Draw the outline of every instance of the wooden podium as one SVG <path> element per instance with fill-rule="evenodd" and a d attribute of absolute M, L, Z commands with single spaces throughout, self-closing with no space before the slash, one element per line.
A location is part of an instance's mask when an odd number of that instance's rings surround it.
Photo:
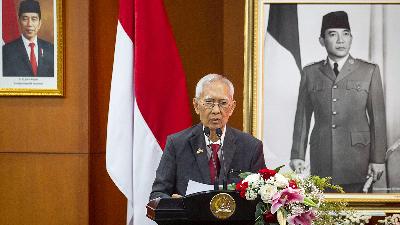
<path fill-rule="evenodd" d="M 228 191 L 209 191 L 196 193 L 180 198 L 172 198 L 154 199 L 147 204 L 147 217 L 155 221 L 159 225 L 241 225 L 254 225 L 255 215 L 255 208 L 258 201 L 249 201 L 242 198 L 239 195 L 236 191 Z"/>

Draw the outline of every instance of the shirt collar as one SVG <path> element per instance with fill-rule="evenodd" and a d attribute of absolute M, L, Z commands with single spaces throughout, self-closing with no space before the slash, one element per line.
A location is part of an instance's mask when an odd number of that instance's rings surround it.
<path fill-rule="evenodd" d="M 22 35 L 21 35 L 24 45 L 25 46 L 29 47 L 29 43 L 33 43 L 31 42 Z M 37 36 L 35 36 L 33 42 L 34 44 L 35 42 L 35 47 L 38 47 L 37 42 Z"/>
<path fill-rule="evenodd" d="M 222 145 L 224 143 L 224 139 L 226 131 L 226 126 L 225 124 L 221 138 L 221 143 L 218 142 L 220 141 L 214 142 L 213 142 L 203 133 L 205 139 L 206 145 L 207 146 L 209 146 L 211 144 L 218 144 Z M 204 129 L 204 124 L 203 126 L 203 131 Z"/>
<path fill-rule="evenodd" d="M 336 61 L 332 60 L 328 55 L 328 60 L 331 67 L 332 68 L 334 68 L 334 63 L 336 62 L 338 65 L 338 70 L 340 71 L 344 65 L 347 60 L 349 56 L 349 54 L 346 55 L 346 56 Z"/>

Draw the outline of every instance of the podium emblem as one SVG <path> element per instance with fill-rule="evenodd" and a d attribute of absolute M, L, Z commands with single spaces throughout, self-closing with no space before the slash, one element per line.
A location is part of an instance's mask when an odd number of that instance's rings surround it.
<path fill-rule="evenodd" d="M 235 201 L 233 197 L 226 193 L 219 193 L 212 198 L 210 202 L 210 209 L 212 213 L 216 218 L 221 219 L 226 219 L 232 216 L 235 211 L 236 207 L 236 205 Z"/>

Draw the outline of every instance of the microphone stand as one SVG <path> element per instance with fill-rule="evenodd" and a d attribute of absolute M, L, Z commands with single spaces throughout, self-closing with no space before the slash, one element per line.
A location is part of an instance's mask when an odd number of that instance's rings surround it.
<path fill-rule="evenodd" d="M 223 186 L 222 190 L 227 190 L 227 184 L 226 175 L 226 171 L 224 157 L 222 146 L 222 142 L 223 141 L 219 140 L 220 143 L 218 151 L 221 150 L 221 159 L 222 159 L 220 163 L 221 165 L 222 180 L 222 184 Z"/>
<path fill-rule="evenodd" d="M 227 190 L 227 186 L 226 171 L 225 159 L 224 158 L 223 144 L 221 139 L 222 135 L 222 131 L 219 127 L 217 130 L 216 128 L 216 133 L 218 138 L 219 138 L 220 145 L 218 150 L 221 150 L 221 157 L 222 159 L 220 164 L 221 164 L 222 173 L 222 177 L 223 189 L 221 190 Z"/>
<path fill-rule="evenodd" d="M 214 166 L 215 175 L 214 180 L 214 190 L 217 190 L 215 191 L 219 190 L 219 182 L 218 173 L 217 169 L 216 160 L 213 155 L 212 153 L 212 157 Z"/>
<path fill-rule="evenodd" d="M 209 143 L 211 144 L 207 145 L 211 150 L 211 160 L 212 158 L 215 173 L 214 178 L 214 189 L 215 191 L 219 190 L 219 182 L 217 168 L 216 160 L 212 151 L 210 136 L 210 129 L 207 127 L 205 127 L 203 131 L 207 138 Z"/>

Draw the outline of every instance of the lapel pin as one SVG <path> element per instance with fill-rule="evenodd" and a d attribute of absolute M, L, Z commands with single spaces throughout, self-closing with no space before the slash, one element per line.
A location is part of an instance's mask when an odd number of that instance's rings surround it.
<path fill-rule="evenodd" d="M 42 47 L 40 50 L 41 50 L 41 57 L 43 57 L 44 56 L 44 52 Z"/>
<path fill-rule="evenodd" d="M 204 152 L 204 150 L 200 148 L 199 148 L 196 153 L 199 154 Z"/>

